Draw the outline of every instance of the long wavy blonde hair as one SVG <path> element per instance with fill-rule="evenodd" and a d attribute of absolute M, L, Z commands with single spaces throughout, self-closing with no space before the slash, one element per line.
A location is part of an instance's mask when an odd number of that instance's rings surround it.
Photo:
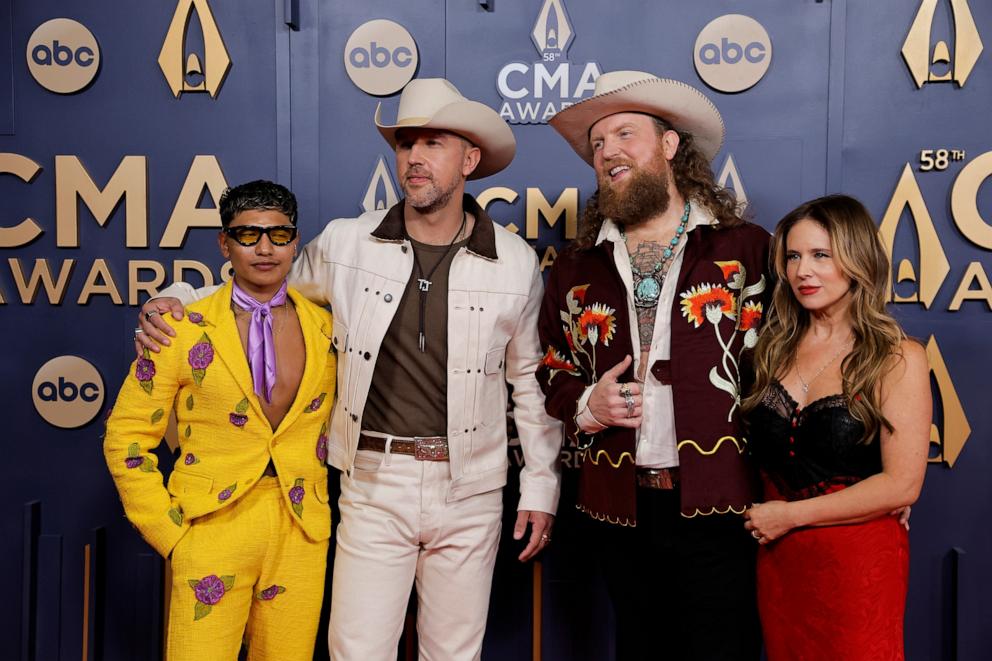
<path fill-rule="evenodd" d="M 871 442 L 883 425 L 890 433 L 894 428 L 881 412 L 879 387 L 882 377 L 892 366 L 892 358 L 900 354 L 900 343 L 907 337 L 899 324 L 886 310 L 890 280 L 890 264 L 870 214 L 858 200 L 844 195 L 832 195 L 810 201 L 793 210 L 780 221 L 774 233 L 770 258 L 772 269 L 777 278 L 769 311 L 754 351 L 754 383 L 751 393 L 742 404 L 743 411 L 753 410 L 761 401 L 774 380 L 794 365 L 798 346 L 810 325 L 810 314 L 797 301 L 786 275 L 786 240 L 791 229 L 801 220 L 810 219 L 822 226 L 830 236 L 832 253 L 843 273 L 851 280 L 850 316 L 854 347 L 841 363 L 843 391 L 852 415 L 864 425 L 865 433 L 862 442 Z"/>

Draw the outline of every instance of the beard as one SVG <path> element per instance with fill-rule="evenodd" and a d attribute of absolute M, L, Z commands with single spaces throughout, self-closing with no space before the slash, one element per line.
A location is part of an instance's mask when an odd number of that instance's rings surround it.
<path fill-rule="evenodd" d="M 429 185 L 421 186 L 415 190 L 410 189 L 404 179 L 401 186 L 408 203 L 421 214 L 429 214 L 444 208 L 450 201 L 457 187 L 457 181 L 452 181 L 450 186 L 446 188 L 440 187 L 433 176 L 421 171 L 412 171 L 406 175 L 425 176 L 429 177 Z"/>
<path fill-rule="evenodd" d="M 598 204 L 599 210 L 604 216 L 628 227 L 636 226 L 666 211 L 670 203 L 670 195 L 668 190 L 669 178 L 663 156 L 659 156 L 648 168 L 636 168 L 632 165 L 626 183 L 619 189 L 610 181 L 608 175 L 597 175 L 599 196 Z"/>

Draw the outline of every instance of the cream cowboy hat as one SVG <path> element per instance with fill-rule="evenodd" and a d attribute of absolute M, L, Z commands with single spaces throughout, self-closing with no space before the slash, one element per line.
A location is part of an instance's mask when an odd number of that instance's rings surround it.
<path fill-rule="evenodd" d="M 563 136 L 577 153 L 589 164 L 593 165 L 593 154 L 589 139 L 590 128 L 603 117 L 622 112 L 638 112 L 660 117 L 679 130 L 692 134 L 699 150 L 708 160 L 712 160 L 720 149 L 725 135 L 725 128 L 721 115 L 712 102 L 697 89 L 679 81 L 659 78 L 651 74 L 637 71 L 615 71 L 601 74 L 596 81 L 594 95 L 560 111 L 548 123 Z"/>
<path fill-rule="evenodd" d="M 385 140 L 395 149 L 397 130 L 407 127 L 442 129 L 455 133 L 469 140 L 481 150 L 480 163 L 467 179 L 478 179 L 497 173 L 509 165 L 515 154 L 516 144 L 513 132 L 503 119 L 491 108 L 481 103 L 467 99 L 447 80 L 440 78 L 413 79 L 402 91 L 395 125 L 384 124 L 381 120 L 382 103 L 378 104 L 375 113 L 375 123 Z"/>

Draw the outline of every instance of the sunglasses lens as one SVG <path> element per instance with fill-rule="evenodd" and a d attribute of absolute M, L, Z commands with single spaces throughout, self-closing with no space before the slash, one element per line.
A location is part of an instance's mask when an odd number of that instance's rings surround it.
<path fill-rule="evenodd" d="M 233 237 L 239 244 L 247 246 L 253 245 L 259 241 L 261 234 L 260 230 L 258 228 L 247 226 L 239 227 L 231 228 L 231 234 Z"/>
<path fill-rule="evenodd" d="M 269 237 L 272 243 L 278 245 L 285 245 L 292 241 L 295 235 L 295 228 L 289 227 L 274 227 L 269 229 Z"/>

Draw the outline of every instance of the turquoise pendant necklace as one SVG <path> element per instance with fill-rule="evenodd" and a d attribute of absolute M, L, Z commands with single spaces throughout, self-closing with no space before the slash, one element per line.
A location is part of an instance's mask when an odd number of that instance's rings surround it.
<path fill-rule="evenodd" d="M 659 298 L 667 271 L 665 267 L 672 259 L 679 243 L 685 235 L 691 205 L 686 201 L 683 214 L 673 237 L 663 250 L 660 258 L 650 269 L 643 271 L 638 269 L 631 258 L 631 268 L 634 278 L 634 302 L 636 307 L 643 308 L 656 307 Z M 621 235 L 626 243 L 626 238 L 623 228 L 620 229 Z"/>

